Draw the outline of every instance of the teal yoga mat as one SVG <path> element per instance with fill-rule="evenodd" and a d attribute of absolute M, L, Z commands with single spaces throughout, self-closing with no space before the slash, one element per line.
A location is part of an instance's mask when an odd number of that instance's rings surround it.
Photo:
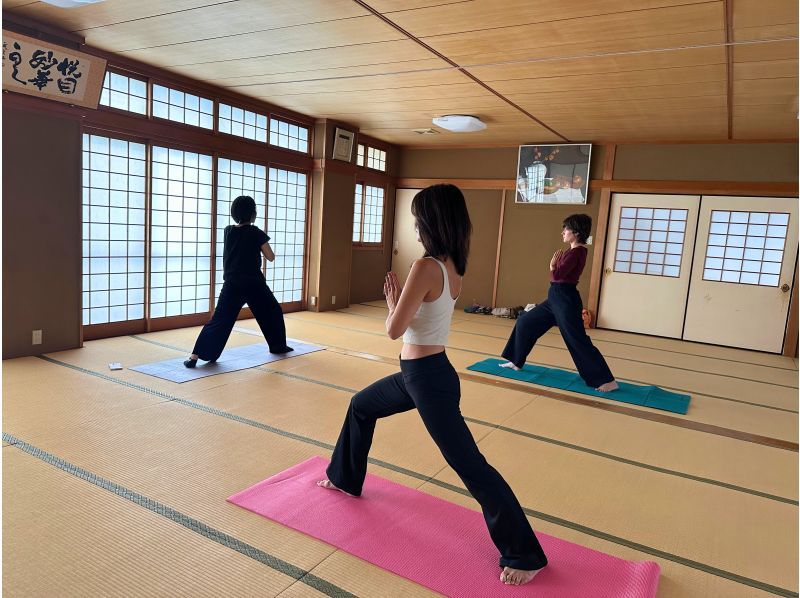
<path fill-rule="evenodd" d="M 528 364 L 520 371 L 499 367 L 505 360 L 490 358 L 471 365 L 466 369 L 540 385 L 618 401 L 686 415 L 691 397 L 687 395 L 668 391 L 656 386 L 638 385 L 625 382 L 618 382 L 620 389 L 606 394 L 586 385 L 577 373 L 554 368 Z"/>

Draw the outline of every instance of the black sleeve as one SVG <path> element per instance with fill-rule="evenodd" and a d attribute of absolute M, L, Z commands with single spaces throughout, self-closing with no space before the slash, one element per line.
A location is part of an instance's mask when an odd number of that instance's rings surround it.
<path fill-rule="evenodd" d="M 258 228 L 256 228 L 257 234 L 256 238 L 257 238 L 258 247 L 261 247 L 271 239 L 265 232 Z"/>

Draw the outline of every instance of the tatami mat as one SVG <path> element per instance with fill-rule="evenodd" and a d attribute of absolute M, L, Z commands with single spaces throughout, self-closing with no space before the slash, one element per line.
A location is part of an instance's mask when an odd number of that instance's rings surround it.
<path fill-rule="evenodd" d="M 395 371 L 400 344 L 384 337 L 381 307 L 354 306 L 347 310 L 367 313 L 288 314 L 287 332 L 297 339 L 340 348 L 179 385 L 126 370 L 109 372 L 107 362 L 122 361 L 124 365 L 178 357 L 192 347 L 198 328 L 89 342 L 83 349 L 3 362 L 5 442 L 17 439 L 213 529 L 254 549 L 259 561 L 24 451 L 22 445 L 4 446 L 4 581 L 8 596 L 52 595 L 52 587 L 68 587 L 58 595 L 160 595 L 159 588 L 169 588 L 172 595 L 320 596 L 346 592 L 359 596 L 431 596 L 429 591 L 225 502 L 225 497 L 313 455 L 329 457 L 352 392 Z M 462 384 L 462 411 L 483 453 L 506 477 L 538 530 L 628 559 L 653 559 L 663 567 L 659 597 L 797 595 L 797 452 L 464 380 Z M 725 351 L 725 357 L 751 359 L 752 386 L 743 388 L 725 380 L 726 363 L 696 373 L 691 383 L 722 398 L 697 397 L 689 417 L 797 443 L 797 393 L 792 402 L 782 393 L 794 361 L 778 360 L 775 368 L 758 354 Z M 378 422 L 370 469 L 386 478 L 477 509 L 430 439 L 415 411 Z M 481 337 L 465 315 L 456 317 L 449 354 L 459 371 L 475 360 L 475 351 L 501 348 L 509 323 L 494 324 L 498 338 Z M 322 579 L 317 587 L 264 563 L 264 553 Z M 669 367 L 627 362 L 620 352 L 613 366 L 642 377 Z M 255 335 L 238 332 L 231 335 L 230 347 L 262 342 Z M 620 348 L 648 342 L 647 336 L 616 335 Z M 52 549 L 39 551 L 29 547 L 49 532 L 56 536 Z M 676 349 L 655 338 L 648 359 Z M 35 573 L 49 568 L 57 572 L 58 586 Z M 243 321 L 236 326 L 255 330 L 255 322 Z M 771 400 L 788 410 L 769 409 Z M 64 564 L 76 561 L 73 576 Z M 686 359 L 676 352 L 665 359 Z"/>

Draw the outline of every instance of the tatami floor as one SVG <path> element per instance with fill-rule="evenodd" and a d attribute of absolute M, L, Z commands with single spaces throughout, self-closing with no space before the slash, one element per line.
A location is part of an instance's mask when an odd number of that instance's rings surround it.
<path fill-rule="evenodd" d="M 385 305 L 377 302 L 326 313 L 298 312 L 285 316 L 289 337 L 323 345 L 327 350 L 180 385 L 132 371 L 126 367 L 180 356 L 192 349 L 197 327 L 88 342 L 83 349 L 3 361 L 3 595 L 7 596 L 376 596 L 432 596 L 431 591 L 225 501 L 226 497 L 314 455 L 329 457 L 352 392 L 396 370 L 400 344 L 384 334 Z M 536 529 L 625 559 L 658 561 L 662 569 L 659 598 L 798 596 L 798 376 L 796 359 L 609 331 L 591 333 L 618 378 L 692 393 L 690 412 L 683 416 L 467 373 L 466 366 L 500 352 L 514 321 L 456 312 L 447 353 L 462 377 L 462 411 L 484 455 L 508 479 Z M 449 469 L 413 411 L 379 422 L 370 472 L 474 509 L 478 506 Z M 568 368 L 574 367 L 558 333 L 553 330 L 535 349 L 529 361 Z M 242 320 L 231 336 L 229 347 L 261 342 L 254 320 Z M 115 360 L 126 366 L 121 372 L 107 369 Z M 510 591 L 498 583 L 497 597 Z"/>

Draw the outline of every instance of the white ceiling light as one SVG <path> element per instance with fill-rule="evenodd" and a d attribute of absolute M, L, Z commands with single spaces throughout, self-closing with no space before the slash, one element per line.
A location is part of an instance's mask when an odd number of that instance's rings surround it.
<path fill-rule="evenodd" d="M 58 7 L 65 8 L 73 8 L 96 3 L 104 1 L 105 0 L 41 0 L 45 3 L 53 5 Z"/>
<path fill-rule="evenodd" d="M 482 130 L 486 128 L 486 124 L 476 117 L 467 115 L 447 115 L 439 117 L 433 118 L 432 123 L 447 130 L 454 132 L 473 132 Z"/>

